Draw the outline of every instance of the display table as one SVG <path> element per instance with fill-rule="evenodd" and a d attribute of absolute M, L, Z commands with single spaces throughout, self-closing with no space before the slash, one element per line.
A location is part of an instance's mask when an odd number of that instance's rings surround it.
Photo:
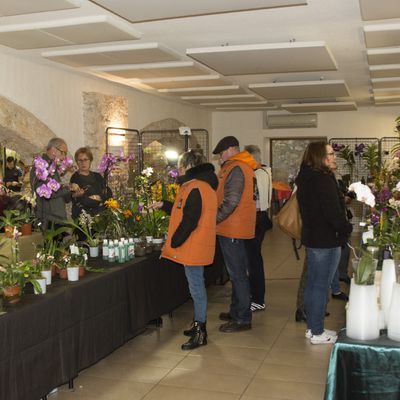
<path fill-rule="evenodd" d="M 386 335 L 382 335 L 379 339 L 372 341 L 359 341 L 348 338 L 345 334 L 345 329 L 340 334 L 337 342 L 333 347 L 330 359 L 325 396 L 325 400 L 391 400 L 400 399 L 400 342 L 396 342 L 388 339 Z"/>
<path fill-rule="evenodd" d="M 81 370 L 95 363 L 141 332 L 149 321 L 171 312 L 190 298 L 183 267 L 179 265 L 159 258 L 159 252 L 146 257 L 139 258 L 124 264 L 110 264 L 99 259 L 91 262 L 97 267 L 106 266 L 105 273 L 89 273 L 78 282 L 72 282 L 57 280 L 49 287 L 46 295 L 25 295 L 20 303 L 9 309 L 7 314 L 0 316 L 0 400 L 38 400 L 54 388 L 76 377 Z M 214 267 L 206 268 L 206 274 L 213 274 Z"/>

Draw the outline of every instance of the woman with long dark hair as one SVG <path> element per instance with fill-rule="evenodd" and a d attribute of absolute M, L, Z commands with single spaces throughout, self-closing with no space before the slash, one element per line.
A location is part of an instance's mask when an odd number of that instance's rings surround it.
<path fill-rule="evenodd" d="M 318 344 L 335 343 L 337 338 L 336 332 L 324 329 L 324 321 L 327 298 L 327 293 L 338 265 L 341 252 L 341 246 L 345 245 L 352 230 L 352 226 L 347 220 L 345 207 L 333 172 L 336 163 L 335 154 L 331 146 L 325 142 L 320 141 L 310 143 L 304 153 L 299 173 L 296 180 L 297 190 L 297 198 L 299 203 L 302 220 L 302 242 L 306 248 L 307 280 L 305 292 L 305 309 L 307 317 L 307 327 L 306 336 L 312 344 Z"/>

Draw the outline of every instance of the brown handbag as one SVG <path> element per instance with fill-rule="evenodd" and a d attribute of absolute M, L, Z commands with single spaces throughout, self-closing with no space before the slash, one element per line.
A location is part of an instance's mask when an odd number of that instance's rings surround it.
<path fill-rule="evenodd" d="M 301 240 L 301 234 L 302 222 L 296 192 L 293 192 L 291 196 L 284 205 L 275 218 L 275 222 L 283 232 L 289 236 L 294 239 Z"/>

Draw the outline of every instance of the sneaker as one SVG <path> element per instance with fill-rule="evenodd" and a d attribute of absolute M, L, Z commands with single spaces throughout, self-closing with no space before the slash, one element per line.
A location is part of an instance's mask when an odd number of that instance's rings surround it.
<path fill-rule="evenodd" d="M 252 312 L 255 312 L 265 310 L 266 307 L 264 303 L 263 304 L 259 304 L 257 303 L 251 302 L 251 306 L 250 308 Z"/>
<path fill-rule="evenodd" d="M 333 337 L 337 337 L 337 332 L 332 330 L 325 329 L 324 332 L 326 334 Z M 313 336 L 311 330 L 312 329 L 307 329 L 305 333 L 305 337 L 309 339 Z"/>
<path fill-rule="evenodd" d="M 311 344 L 315 345 L 322 344 L 334 344 L 337 340 L 337 336 L 331 336 L 325 333 L 325 331 L 320 335 L 313 335 L 310 339 Z"/>
<path fill-rule="evenodd" d="M 332 292 L 332 298 L 335 299 L 344 301 L 348 301 L 349 300 L 348 296 L 344 293 L 342 292 L 338 292 L 340 293 L 334 294 Z"/>

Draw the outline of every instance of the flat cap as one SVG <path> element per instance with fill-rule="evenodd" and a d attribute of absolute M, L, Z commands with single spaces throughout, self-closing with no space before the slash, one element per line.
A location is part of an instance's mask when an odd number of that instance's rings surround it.
<path fill-rule="evenodd" d="M 239 146 L 239 142 L 236 137 L 232 136 L 226 136 L 220 140 L 213 151 L 213 154 L 218 154 L 222 152 L 230 147 L 235 147 Z"/>

